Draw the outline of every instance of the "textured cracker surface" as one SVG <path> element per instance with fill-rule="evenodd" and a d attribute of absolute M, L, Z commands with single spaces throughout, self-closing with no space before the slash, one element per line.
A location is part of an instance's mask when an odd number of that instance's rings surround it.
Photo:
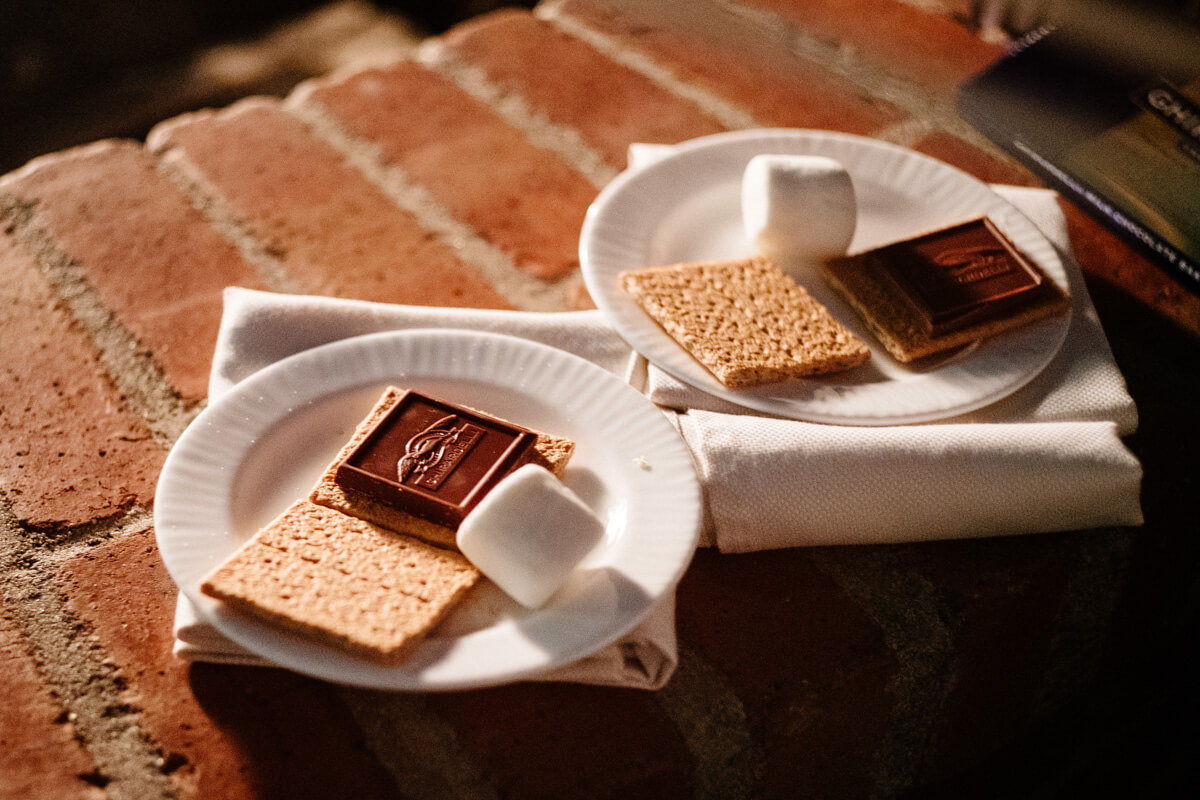
<path fill-rule="evenodd" d="M 405 390 L 389 385 L 368 415 L 359 424 L 351 438 L 343 447 L 321 477 L 308 499 L 318 505 L 325 506 L 393 530 L 414 536 L 442 547 L 457 550 L 455 530 L 414 516 L 377 502 L 363 493 L 344 490 L 336 481 L 336 468 L 370 432 L 378 421 L 404 396 Z M 574 453 L 575 443 L 569 439 L 538 432 L 534 456 L 529 460 L 548 469 L 559 477 Z M 498 419 L 475 409 L 470 410 Z"/>
<path fill-rule="evenodd" d="M 824 266 L 824 275 L 830 286 L 852 306 L 872 333 L 897 361 L 907 363 L 922 357 L 946 351 L 969 343 L 1064 311 L 1070 304 L 1070 298 L 1052 279 L 1046 278 L 1033 302 L 1008 315 L 985 321 L 935 337 L 925 332 L 917 315 L 897 294 L 882 269 L 868 253 L 830 260 Z"/>
<path fill-rule="evenodd" d="M 480 578 L 480 574 L 463 556 L 301 499 L 255 535 L 202 583 L 201 591 L 237 609 L 340 649 L 385 664 L 401 660 Z"/>
<path fill-rule="evenodd" d="M 826 308 L 764 256 L 731 261 L 689 263 L 627 271 L 620 274 L 622 286 L 659 325 L 728 388 L 738 388 L 847 369 L 868 360 L 870 352 L 866 345 L 830 315 Z"/>

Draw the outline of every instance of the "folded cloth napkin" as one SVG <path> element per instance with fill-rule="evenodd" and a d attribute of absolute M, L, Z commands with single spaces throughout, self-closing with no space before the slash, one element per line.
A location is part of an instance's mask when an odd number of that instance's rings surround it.
<path fill-rule="evenodd" d="M 871 543 L 973 537 L 1141 524 L 1140 490 L 1141 466 L 1120 440 L 1137 428 L 1137 414 L 1070 249 L 1065 222 L 1054 191 L 1013 187 L 993 187 L 1036 224 L 1060 252 L 1072 291 L 1073 315 L 1063 347 L 1045 370 L 1019 391 L 985 408 L 937 423 L 889 427 L 859 427 L 810 424 L 752 414 L 685 385 L 651 365 L 646 372 L 646 395 L 661 405 L 688 410 L 679 416 L 680 428 L 697 461 L 706 497 L 706 525 L 723 551 L 736 552 L 802 545 Z"/>
<path fill-rule="evenodd" d="M 673 673 L 678 661 L 674 621 L 674 596 L 668 594 L 639 626 L 616 642 L 590 655 L 537 676 L 529 680 L 555 682 L 572 682 L 654 690 L 663 687 Z M 181 593 L 178 598 L 174 622 L 174 654 L 185 661 L 217 663 L 250 666 L 269 666 L 268 662 L 227 638 L 199 615 L 194 605 Z"/>
<path fill-rule="evenodd" d="M 260 368 L 301 350 L 350 336 L 384 330 L 448 328 L 501 332 L 549 344 L 592 360 L 641 389 L 671 417 L 694 455 L 706 502 L 703 543 L 729 553 L 797 546 L 930 540 L 1141 524 L 1139 464 L 1120 439 L 1137 428 L 1136 410 L 1118 370 L 1073 257 L 1055 193 L 1046 190 L 996 187 L 998 192 L 1023 211 L 1059 249 L 1071 283 L 1075 310 L 1064 347 L 1043 373 L 1016 394 L 985 409 L 944 422 L 905 426 L 864 428 L 815 424 L 750 413 L 675 381 L 634 354 L 597 311 L 547 313 L 399 306 L 320 297 L 282 295 L 236 288 L 226 289 L 225 308 L 209 384 L 212 399 Z M 672 603 L 664 604 L 643 626 L 596 657 L 550 674 L 545 678 L 653 688 L 664 683 L 676 664 Z M 182 597 L 176 622 L 177 654 L 191 659 L 251 661 L 196 616 Z"/>

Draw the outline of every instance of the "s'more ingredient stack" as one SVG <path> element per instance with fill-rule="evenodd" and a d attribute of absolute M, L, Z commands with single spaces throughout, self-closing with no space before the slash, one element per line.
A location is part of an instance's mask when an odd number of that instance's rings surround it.
<path fill-rule="evenodd" d="M 903 363 L 944 352 L 1067 310 L 1071 298 L 1029 258 L 988 217 L 979 217 L 849 256 L 830 259 L 823 267 L 826 280 L 854 309 L 891 356 Z"/>
<path fill-rule="evenodd" d="M 309 639 L 385 665 L 400 663 L 482 578 L 481 572 L 457 549 L 454 537 L 463 520 L 503 479 L 527 465 L 538 465 L 550 477 L 564 468 L 575 447 L 571 440 L 527 429 L 475 410 L 443 402 L 419 393 L 389 387 L 323 475 L 310 496 L 299 500 L 258 532 L 202 582 L 201 591 L 236 609 Z"/>

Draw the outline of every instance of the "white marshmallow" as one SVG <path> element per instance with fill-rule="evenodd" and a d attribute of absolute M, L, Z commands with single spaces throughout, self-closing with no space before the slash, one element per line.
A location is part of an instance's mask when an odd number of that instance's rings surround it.
<path fill-rule="evenodd" d="M 765 154 L 753 157 L 745 168 L 742 181 L 742 212 L 745 234 L 755 249 L 778 263 L 786 272 L 791 261 L 811 263 L 846 253 L 854 234 L 857 218 L 857 208 L 853 185 L 847 170 L 836 160 L 822 156 Z"/>
<path fill-rule="evenodd" d="M 538 608 L 563 584 L 572 571 L 603 537 L 604 525 L 582 500 L 546 469 L 530 464 L 520 468 L 499 482 L 463 520 L 457 532 L 457 544 L 462 553 L 483 573 L 509 595 L 526 607 Z"/>

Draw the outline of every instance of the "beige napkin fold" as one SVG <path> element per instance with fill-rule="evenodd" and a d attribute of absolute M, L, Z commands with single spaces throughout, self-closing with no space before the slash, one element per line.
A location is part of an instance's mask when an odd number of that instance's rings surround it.
<path fill-rule="evenodd" d="M 704 543 L 729 553 L 797 546 L 892 542 L 1044 532 L 1141 523 L 1140 494 L 1141 466 L 1120 439 L 1137 428 L 1137 416 L 1072 255 L 1056 195 L 1048 190 L 996 187 L 997 191 L 1030 217 L 1060 250 L 1074 297 L 1074 314 L 1064 347 L 1043 373 L 1013 396 L 973 413 L 938 423 L 888 427 L 829 426 L 749 413 L 673 380 L 631 351 L 598 311 L 547 313 L 400 306 L 320 297 L 282 295 L 236 288 L 226 289 L 225 308 L 209 386 L 213 398 L 256 370 L 296 352 L 342 338 L 383 330 L 447 328 L 500 332 L 546 343 L 591 360 L 643 390 L 675 423 L 695 457 L 705 499 Z M 544 677 L 551 679 L 656 688 L 669 678 L 676 659 L 672 603 L 660 609 L 645 626 L 594 658 Z M 196 615 L 182 597 L 176 627 L 178 655 L 198 660 L 245 660 Z"/>
<path fill-rule="evenodd" d="M 526 680 L 553 682 L 570 682 L 652 690 L 665 686 L 678 663 L 674 618 L 674 594 L 665 597 L 639 626 L 616 642 L 588 656 Z M 250 666 L 271 666 L 268 662 L 227 638 L 199 615 L 194 606 L 184 595 L 179 594 L 174 621 L 174 655 L 186 661 L 216 663 Z"/>

